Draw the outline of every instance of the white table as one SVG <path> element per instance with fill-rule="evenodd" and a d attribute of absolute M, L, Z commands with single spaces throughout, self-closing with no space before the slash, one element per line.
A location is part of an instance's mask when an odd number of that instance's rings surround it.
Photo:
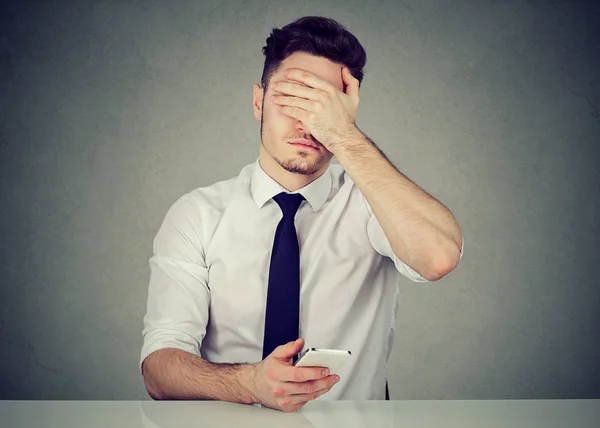
<path fill-rule="evenodd" d="M 516 428 L 552 428 L 557 427 L 580 428 L 600 428 L 600 400 L 448 400 L 444 401 L 372 401 L 360 402 L 338 401 L 312 401 L 295 413 L 284 413 L 265 408 L 222 402 L 204 402 L 176 401 L 166 402 L 144 401 L 0 401 L 0 427 L 5 428 L 59 428 L 83 427 L 88 428 L 113 427 L 142 428 L 252 427 L 338 427 L 469 428 L 493 428 L 497 427 Z"/>

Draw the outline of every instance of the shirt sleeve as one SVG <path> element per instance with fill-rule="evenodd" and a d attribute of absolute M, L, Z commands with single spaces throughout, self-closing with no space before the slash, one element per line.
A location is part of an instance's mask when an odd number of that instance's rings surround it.
<path fill-rule="evenodd" d="M 190 197 L 183 196 L 170 207 L 153 242 L 153 255 L 149 260 L 151 272 L 148 291 L 147 310 L 144 317 L 143 342 L 140 359 L 140 372 L 143 361 L 150 353 L 163 348 L 178 348 L 199 356 L 201 343 L 205 335 L 209 314 L 210 292 L 208 285 L 208 271 L 205 261 L 204 246 L 201 238 L 199 204 Z"/>
<path fill-rule="evenodd" d="M 370 215 L 367 226 L 367 233 L 370 241 L 374 249 L 380 254 L 388 257 L 392 259 L 397 270 L 402 274 L 414 282 L 431 282 L 425 278 L 424 278 L 407 264 L 397 257 L 393 251 L 383 229 L 374 214 L 364 195 L 361 194 Z M 464 236 L 463 239 L 459 260 L 462 258 L 464 245 Z"/>

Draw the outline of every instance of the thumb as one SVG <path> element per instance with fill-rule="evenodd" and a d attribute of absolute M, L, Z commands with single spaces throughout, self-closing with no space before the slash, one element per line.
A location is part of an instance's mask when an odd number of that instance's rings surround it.
<path fill-rule="evenodd" d="M 345 93 L 350 96 L 353 97 L 357 96 L 359 89 L 359 84 L 358 86 L 359 81 L 352 75 L 348 67 L 344 67 L 342 71 L 342 76 L 344 83 L 346 86 Z"/>
<path fill-rule="evenodd" d="M 304 345 L 304 339 L 300 338 L 296 340 L 280 346 L 275 349 L 272 353 L 273 356 L 279 359 L 286 360 L 286 361 L 290 359 L 301 351 Z"/>

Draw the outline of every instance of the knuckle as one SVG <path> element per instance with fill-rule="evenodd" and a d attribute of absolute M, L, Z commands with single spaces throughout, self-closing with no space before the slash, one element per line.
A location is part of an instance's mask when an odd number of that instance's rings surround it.
<path fill-rule="evenodd" d="M 269 369 L 267 372 L 267 375 L 268 379 L 273 380 L 277 380 L 277 371 L 273 369 Z"/>
<path fill-rule="evenodd" d="M 302 372 L 303 371 L 298 370 L 296 372 L 295 370 L 293 377 L 294 381 L 300 382 L 304 380 L 304 376 Z"/>
<path fill-rule="evenodd" d="M 274 397 L 279 397 L 283 395 L 284 394 L 284 390 L 281 388 L 277 387 L 273 387 L 270 391 L 271 395 Z"/>
<path fill-rule="evenodd" d="M 289 398 L 280 398 L 278 401 L 278 405 L 282 408 L 289 406 L 290 402 Z"/>
<path fill-rule="evenodd" d="M 309 394 L 315 392 L 315 384 L 311 382 L 307 384 L 305 388 L 305 392 Z"/>

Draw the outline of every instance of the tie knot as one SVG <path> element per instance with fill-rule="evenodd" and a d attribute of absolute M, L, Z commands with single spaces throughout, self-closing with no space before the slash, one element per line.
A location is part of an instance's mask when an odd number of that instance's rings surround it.
<path fill-rule="evenodd" d="M 305 199 L 302 195 L 298 193 L 294 194 L 290 194 L 283 192 L 273 197 L 273 198 L 281 208 L 284 217 L 289 217 L 294 218 L 297 211 L 301 203 Z"/>

